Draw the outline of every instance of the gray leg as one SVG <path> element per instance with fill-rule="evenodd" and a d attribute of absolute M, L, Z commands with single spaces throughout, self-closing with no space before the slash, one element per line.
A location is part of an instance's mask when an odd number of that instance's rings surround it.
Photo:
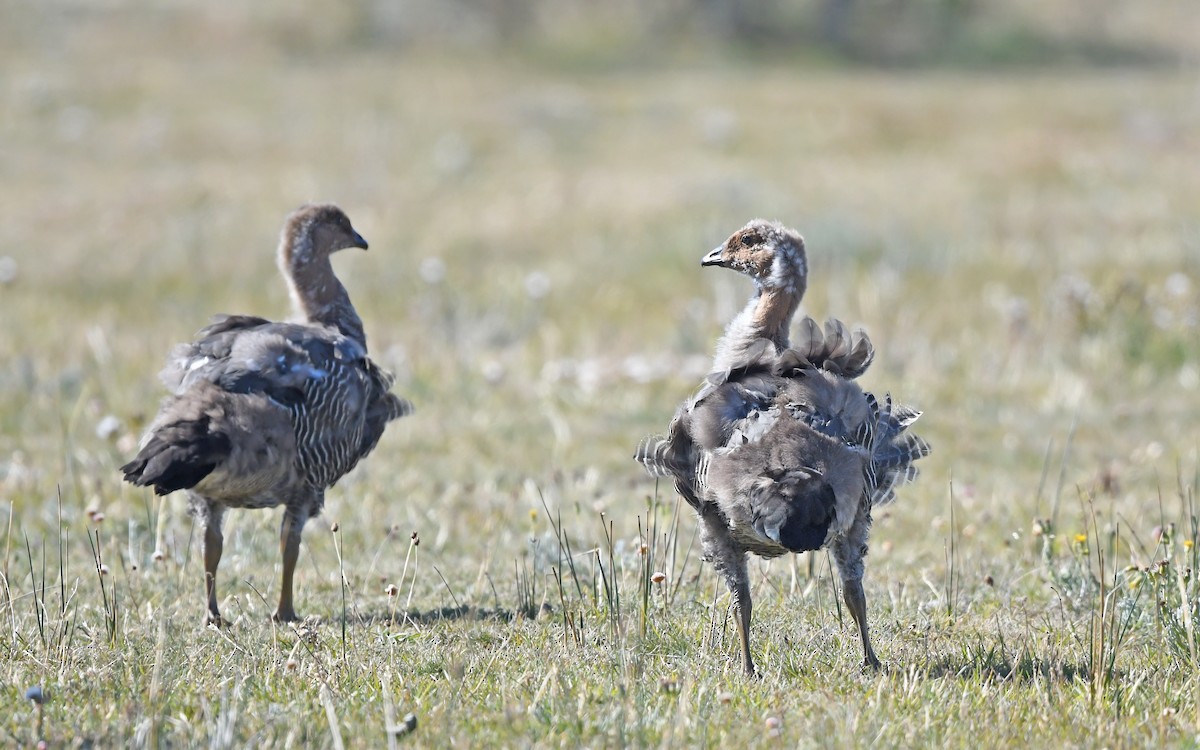
<path fill-rule="evenodd" d="M 744 556 L 742 557 L 737 571 L 726 571 L 727 582 L 733 595 L 735 612 L 737 619 L 743 659 L 743 668 L 748 677 L 756 677 L 756 670 L 751 653 L 749 636 L 752 610 L 750 591 Z"/>
<path fill-rule="evenodd" d="M 832 550 L 842 582 L 844 601 L 859 630 L 864 652 L 864 665 L 877 670 L 881 665 L 870 643 L 867 619 L 867 606 L 862 581 L 865 570 L 864 559 L 868 549 L 867 542 L 871 525 L 870 507 L 862 506 L 859 510 L 854 523 L 844 536 L 833 544 Z"/>
<path fill-rule="evenodd" d="M 718 517 L 701 516 L 701 535 L 704 559 L 710 560 L 722 575 L 732 595 L 739 634 L 743 660 L 743 668 L 747 676 L 754 677 L 756 673 L 750 647 L 750 629 L 752 606 L 746 560 L 746 553 L 734 544 L 724 521 Z"/>
<path fill-rule="evenodd" d="M 207 608 L 205 623 L 223 627 L 228 624 L 221 616 L 219 612 L 216 589 L 216 576 L 223 550 L 223 539 L 222 528 L 224 507 L 209 501 L 203 517 L 204 529 L 204 561 Z"/>
<path fill-rule="evenodd" d="M 272 618 L 279 622 L 293 622 L 299 619 L 295 612 L 293 604 L 293 578 L 299 555 L 299 548 L 303 527 L 307 520 L 307 513 L 294 511 L 290 508 L 285 509 L 281 527 L 281 551 L 283 568 L 279 604 Z"/>
<path fill-rule="evenodd" d="M 864 665 L 873 669 L 879 669 L 881 664 L 874 652 L 869 640 L 866 602 L 861 579 L 843 580 L 843 596 L 846 604 L 859 629 L 864 653 Z"/>

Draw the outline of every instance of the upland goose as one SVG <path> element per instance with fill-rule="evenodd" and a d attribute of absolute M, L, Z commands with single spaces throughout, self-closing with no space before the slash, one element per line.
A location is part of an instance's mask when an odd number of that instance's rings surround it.
<path fill-rule="evenodd" d="M 322 510 L 325 492 L 375 448 L 388 422 L 411 412 L 411 404 L 389 392 L 393 379 L 368 357 L 362 322 L 332 267 L 329 256 L 340 249 L 368 247 L 342 210 L 332 205 L 307 205 L 290 214 L 284 225 L 278 251 L 279 267 L 288 283 L 299 322 L 276 322 L 253 316 L 220 316 L 191 342 L 175 347 L 160 377 L 170 392 L 144 437 L 138 455 L 121 468 L 126 480 L 138 486 L 152 486 L 159 496 L 186 489 L 190 510 L 202 526 L 208 623 L 222 625 L 215 579 L 223 548 L 222 521 L 226 508 L 266 508 L 285 505 L 281 529 L 282 581 L 275 621 L 297 621 L 293 603 L 293 580 L 303 525 Z"/>
<path fill-rule="evenodd" d="M 712 562 L 732 592 L 745 673 L 755 675 L 749 635 L 752 608 L 746 555 L 748 551 L 767 558 L 828 547 L 832 552 L 842 581 L 844 601 L 860 631 L 866 666 L 880 666 L 868 636 L 867 611 L 862 582 L 872 509 L 893 499 L 895 486 L 916 477 L 915 461 L 929 453 L 929 444 L 906 431 L 920 413 L 865 392 L 853 381 L 869 367 L 875 352 L 865 333 L 850 333 L 840 321 L 831 320 L 823 327 L 805 317 L 795 344 L 790 343 L 789 326 L 808 284 L 805 248 L 801 235 L 775 222 L 753 220 L 702 259 L 702 265 L 727 267 L 747 275 L 756 283 L 754 295 L 717 344 L 713 372 L 696 394 L 679 407 L 666 436 L 644 439 L 634 456 L 652 475 L 672 478 L 678 492 L 698 513 L 704 558 Z"/>

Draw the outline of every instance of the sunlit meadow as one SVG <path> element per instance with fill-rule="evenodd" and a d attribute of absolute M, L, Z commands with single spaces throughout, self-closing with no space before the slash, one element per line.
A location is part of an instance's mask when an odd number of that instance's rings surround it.
<path fill-rule="evenodd" d="M 1151 746 L 1200 742 L 1200 612 L 1195 505 L 1200 473 L 1200 75 L 1186 65 L 892 71 L 730 51 L 624 60 L 566 53 L 564 44 L 515 53 L 355 40 L 339 16 L 317 25 L 268 3 L 258 16 L 179 2 L 151 8 L 114 4 L 1 5 L 0 152 L 0 742 L 17 746 L 398 746 Z M 924 410 L 917 430 L 935 446 L 919 480 L 876 520 L 865 585 L 882 672 L 863 672 L 858 637 L 837 596 L 824 552 L 753 565 L 757 681 L 742 677 L 725 587 L 698 559 L 692 514 L 630 459 L 641 436 L 664 429 L 676 405 L 703 378 L 714 339 L 751 290 L 743 277 L 699 266 L 699 256 L 752 216 L 778 218 L 806 235 L 812 275 L 803 311 L 864 326 L 879 350 L 865 384 Z M 286 316 L 288 301 L 272 255 L 283 215 L 309 200 L 339 202 L 372 246 L 335 262 L 366 324 L 370 347 L 418 411 L 391 426 L 373 456 L 329 493 L 325 515 L 308 525 L 297 579 L 299 628 L 269 622 L 279 584 L 278 511 L 230 512 L 220 582 L 228 630 L 205 629 L 199 539 L 182 501 L 122 485 L 118 471 L 163 395 L 155 375 L 167 350 L 221 311 Z"/>

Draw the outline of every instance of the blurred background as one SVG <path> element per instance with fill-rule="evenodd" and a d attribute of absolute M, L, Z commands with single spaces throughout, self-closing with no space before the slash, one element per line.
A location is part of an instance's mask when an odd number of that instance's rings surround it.
<path fill-rule="evenodd" d="M 943 548 L 922 538 L 944 527 L 951 476 L 986 550 L 1052 512 L 1074 486 L 1108 494 L 1113 512 L 1137 515 L 1167 485 L 1193 477 L 1200 412 L 1200 174 L 1195 157 L 1200 140 L 1199 16 L 1189 2 L 1092 0 L 992 3 L 975 0 L 678 0 L 592 3 L 563 0 L 357 0 L 311 8 L 296 2 L 3 0 L 0 34 L 0 503 L 30 528 L 54 523 L 59 488 L 68 522 L 90 509 L 145 520 L 146 497 L 119 484 L 117 472 L 161 395 L 154 376 L 166 351 L 220 311 L 284 316 L 288 302 L 273 259 L 284 214 L 304 201 L 337 201 L 372 244 L 369 253 L 338 256 L 337 265 L 365 321 L 372 349 L 419 411 L 390 429 L 374 458 L 330 495 L 332 515 L 422 530 L 444 554 L 471 557 L 453 522 L 466 514 L 494 527 L 500 556 L 524 549 L 531 480 L 583 516 L 607 509 L 628 522 L 655 487 L 628 458 L 642 434 L 664 429 L 676 405 L 705 373 L 714 339 L 751 290 L 742 277 L 697 266 L 701 255 L 755 215 L 779 219 L 806 234 L 813 276 L 804 312 L 866 326 L 881 353 L 865 382 L 926 410 L 921 429 L 935 446 L 921 482 L 896 507 L 894 560 L 940 565 Z M 266 541 L 254 554 L 271 555 L 269 514 L 245 514 Z"/>
<path fill-rule="evenodd" d="M 51 744 L 321 745 L 337 726 L 329 686 L 352 745 L 381 746 L 380 690 L 395 680 L 400 710 L 419 713 L 423 744 L 600 745 L 770 742 L 785 714 L 783 743 L 905 746 L 1062 743 L 1156 746 L 1194 737 L 1195 622 L 1200 538 L 1194 503 L 1200 480 L 1200 20 L 1196 2 L 1092 0 L 342 0 L 0 0 L 0 491 L 1 657 L 9 685 L 43 685 L 54 699 L 5 712 L 0 734 L 30 746 L 45 724 Z M 876 514 L 866 584 L 876 648 L 895 668 L 877 678 L 858 675 L 858 642 L 831 589 L 828 558 L 812 554 L 753 564 L 756 643 L 769 680 L 741 682 L 722 584 L 698 559 L 692 515 L 630 459 L 641 437 L 660 430 L 707 372 L 715 339 L 752 290 L 743 276 L 698 266 L 701 256 L 754 216 L 793 225 L 806 236 L 811 280 L 802 312 L 866 328 L 879 352 L 862 385 L 925 411 L 914 429 L 934 445 L 917 482 Z M 374 454 L 328 493 L 324 517 L 307 528 L 298 575 L 297 610 L 324 623 L 289 632 L 266 624 L 279 582 L 278 511 L 229 513 L 221 571 L 222 613 L 239 623 L 226 634 L 201 632 L 199 543 L 183 502 L 124 485 L 119 474 L 163 394 L 156 376 L 168 351 L 221 312 L 283 317 L 290 311 L 274 257 L 283 216 L 308 200 L 340 203 L 371 248 L 338 254 L 334 264 L 365 322 L 370 349 L 417 412 L 391 425 Z M 1141 611 L 1132 643 L 1114 660 L 1130 615 Z"/>

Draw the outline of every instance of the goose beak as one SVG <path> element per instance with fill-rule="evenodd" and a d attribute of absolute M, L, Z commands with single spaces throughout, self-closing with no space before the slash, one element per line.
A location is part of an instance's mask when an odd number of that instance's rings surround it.
<path fill-rule="evenodd" d="M 722 257 L 724 247 L 723 245 L 715 248 L 705 255 L 701 261 L 701 265 L 704 266 L 724 265 Z"/>
<path fill-rule="evenodd" d="M 368 249 L 368 242 L 358 233 L 354 231 L 352 241 L 352 246 L 366 250 Z"/>

